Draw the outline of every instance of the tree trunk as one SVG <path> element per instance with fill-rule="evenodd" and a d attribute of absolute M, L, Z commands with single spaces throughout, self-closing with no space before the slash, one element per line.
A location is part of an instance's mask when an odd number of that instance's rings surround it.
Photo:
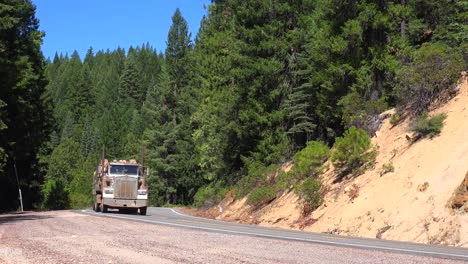
<path fill-rule="evenodd" d="M 406 27 L 406 23 L 405 18 L 402 18 L 402 20 L 400 24 L 401 37 L 404 38 L 405 38 Z M 405 0 L 401 0 L 400 3 L 403 7 L 406 5 Z"/>

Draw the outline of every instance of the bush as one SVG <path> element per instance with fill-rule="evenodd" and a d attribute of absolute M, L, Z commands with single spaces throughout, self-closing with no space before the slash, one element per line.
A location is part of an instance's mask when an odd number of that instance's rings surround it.
<path fill-rule="evenodd" d="M 393 127 L 397 125 L 399 123 L 400 119 L 398 115 L 398 114 L 395 113 L 391 115 L 390 119 L 390 123 L 392 126 Z"/>
<path fill-rule="evenodd" d="M 247 174 L 238 181 L 235 187 L 234 195 L 236 199 L 246 196 L 250 192 L 257 187 L 268 185 L 268 176 L 274 173 L 279 170 L 279 165 L 274 165 L 266 166 L 259 162 L 253 162 L 247 165 Z"/>
<path fill-rule="evenodd" d="M 216 183 L 200 187 L 194 196 L 194 206 L 199 207 L 207 207 L 215 205 L 215 204 L 220 202 L 225 197 L 227 192 L 228 192 L 228 188 L 224 187 L 222 183 L 220 182 L 216 182 Z"/>
<path fill-rule="evenodd" d="M 264 204 L 266 204 L 273 200 L 276 196 L 276 191 L 274 187 L 270 186 L 263 186 L 255 189 L 249 194 L 246 203 L 255 207 L 258 207 Z"/>
<path fill-rule="evenodd" d="M 323 169 L 323 163 L 329 158 L 330 154 L 330 149 L 324 143 L 315 141 L 310 141 L 305 148 L 298 152 L 294 157 L 294 161 L 295 163 L 292 172 L 295 177 L 300 179 L 305 178 L 309 176 L 317 176 Z"/>
<path fill-rule="evenodd" d="M 280 171 L 275 179 L 275 189 L 278 191 L 283 191 L 287 189 L 289 189 L 289 187 L 293 185 L 297 182 L 297 178 L 295 177 L 293 177 L 292 173 L 287 173 L 283 171 Z"/>
<path fill-rule="evenodd" d="M 380 128 L 379 114 L 387 109 L 387 104 L 385 101 L 384 97 L 377 100 L 371 100 L 368 98 L 355 91 L 354 91 L 341 98 L 338 104 L 343 107 L 342 121 L 349 127 L 353 126 L 364 129 L 368 134 L 374 134 Z"/>
<path fill-rule="evenodd" d="M 424 137 L 428 137 L 432 138 L 440 133 L 443 127 L 443 123 L 447 116 L 445 113 L 441 113 L 429 118 L 427 114 L 423 114 L 417 117 L 414 122 L 411 130 L 415 132 L 420 134 Z"/>
<path fill-rule="evenodd" d="M 428 110 L 430 104 L 438 99 L 447 99 L 454 92 L 455 85 L 464 66 L 463 56 L 441 43 L 424 43 L 421 48 L 414 52 L 412 62 L 404 66 L 397 74 L 397 82 L 398 86 L 396 90 L 397 97 L 400 105 L 405 107 L 413 113 L 418 115 Z"/>
<path fill-rule="evenodd" d="M 394 172 L 395 169 L 393 164 L 391 163 L 387 163 L 383 165 L 380 173 L 381 176 L 385 174 L 390 172 Z"/>
<path fill-rule="evenodd" d="M 371 139 L 364 130 L 351 127 L 345 132 L 343 137 L 337 137 L 334 146 L 334 150 L 331 157 L 332 162 L 335 168 L 342 169 L 346 173 L 350 172 L 353 173 L 358 173 L 362 167 L 366 168 L 374 163 L 377 153 L 376 148 L 372 146 Z"/>
<path fill-rule="evenodd" d="M 321 195 L 320 190 L 321 185 L 319 180 L 315 178 L 309 178 L 305 180 L 296 188 L 296 193 L 302 198 L 308 202 L 309 202 L 313 210 L 319 207 L 323 201 L 323 199 Z"/>
<path fill-rule="evenodd" d="M 65 209 L 69 208 L 70 202 L 69 194 L 62 179 L 55 179 L 47 177 L 42 187 L 42 192 L 43 196 L 42 207 L 44 209 L 49 209 L 56 210 Z"/>

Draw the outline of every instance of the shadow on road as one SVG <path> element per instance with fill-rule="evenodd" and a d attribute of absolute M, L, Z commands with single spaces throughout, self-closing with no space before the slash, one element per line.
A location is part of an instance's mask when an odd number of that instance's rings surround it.
<path fill-rule="evenodd" d="M 25 214 L 17 213 L 19 214 L 14 214 L 0 215 L 0 224 L 11 223 L 21 221 L 26 221 L 39 220 L 44 219 L 53 218 L 53 216 L 47 215 L 39 215 L 28 213 L 23 213 Z"/>

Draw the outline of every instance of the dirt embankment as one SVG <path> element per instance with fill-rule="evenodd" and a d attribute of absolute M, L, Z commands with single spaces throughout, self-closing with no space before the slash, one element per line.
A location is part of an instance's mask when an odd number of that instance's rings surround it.
<path fill-rule="evenodd" d="M 439 244 L 455 245 L 468 247 L 468 108 L 468 83 L 466 77 L 459 85 L 458 94 L 447 103 L 430 114 L 446 113 L 447 117 L 441 134 L 433 139 L 422 139 L 412 144 L 406 137 L 410 122 L 406 120 L 395 126 L 391 126 L 389 118 L 391 111 L 385 113 L 386 118 L 381 128 L 372 140 L 380 148 L 374 168 L 355 178 L 336 182 L 336 173 L 331 169 L 322 175 L 322 181 L 327 191 L 324 204 L 305 219 L 301 215 L 303 208 L 301 202 L 291 189 L 266 206 L 254 212 L 245 203 L 246 199 L 234 200 L 228 195 L 219 205 L 205 211 L 196 211 L 191 213 L 230 221 L 291 228 L 302 228 L 308 231 L 325 232 L 366 237 Z M 394 171 L 381 175 L 383 164 L 393 164 Z"/>

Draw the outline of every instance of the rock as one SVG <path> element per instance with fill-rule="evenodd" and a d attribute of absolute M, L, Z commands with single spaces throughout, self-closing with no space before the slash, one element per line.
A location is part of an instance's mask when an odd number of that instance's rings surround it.
<path fill-rule="evenodd" d="M 427 190 L 429 186 L 429 183 L 428 182 L 424 182 L 423 184 L 418 185 L 417 189 L 421 192 L 423 192 Z"/>
<path fill-rule="evenodd" d="M 411 142 L 414 142 L 421 138 L 423 136 L 419 133 L 415 132 L 410 132 L 412 133 L 407 133 L 405 136 L 406 139 Z"/>
<path fill-rule="evenodd" d="M 349 186 L 344 189 L 344 193 L 345 193 L 349 192 L 350 188 Z"/>

